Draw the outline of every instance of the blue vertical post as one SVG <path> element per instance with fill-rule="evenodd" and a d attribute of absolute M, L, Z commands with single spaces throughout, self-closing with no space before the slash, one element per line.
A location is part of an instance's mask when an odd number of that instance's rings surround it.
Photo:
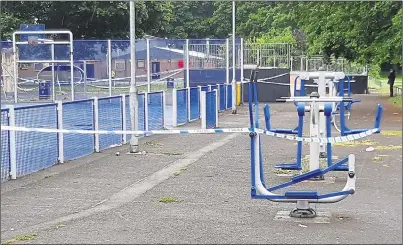
<path fill-rule="evenodd" d="M 299 116 L 298 127 L 298 137 L 302 137 L 303 135 L 303 124 L 305 112 L 305 103 L 301 103 L 301 102 L 297 104 L 298 118 Z M 296 164 L 298 169 L 302 169 L 302 146 L 303 142 L 302 141 L 298 141 L 297 146 L 297 159 Z"/>
<path fill-rule="evenodd" d="M 332 104 L 330 103 L 325 103 L 324 113 L 326 117 L 326 136 L 327 138 L 331 138 L 331 122 L 332 108 Z M 327 144 L 327 164 L 329 168 L 332 164 L 332 145 L 329 141 Z"/>

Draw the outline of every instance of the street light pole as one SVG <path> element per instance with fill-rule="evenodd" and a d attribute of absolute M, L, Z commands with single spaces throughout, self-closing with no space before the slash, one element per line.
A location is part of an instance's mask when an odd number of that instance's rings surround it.
<path fill-rule="evenodd" d="M 131 71 L 131 75 L 129 95 L 130 105 L 129 110 L 130 108 L 130 116 L 131 130 L 134 131 L 138 130 L 138 93 L 136 85 L 136 76 L 135 53 L 135 40 L 136 42 L 135 35 L 135 1 L 133 0 L 130 3 L 130 43 L 131 65 L 130 63 Z M 138 138 L 132 133 L 130 141 L 130 153 L 138 153 Z"/>
<path fill-rule="evenodd" d="M 236 57 L 236 39 L 235 28 L 236 22 L 235 15 L 236 17 L 235 4 L 235 0 L 233 0 L 232 5 L 232 38 L 233 42 L 232 55 L 232 99 L 232 114 L 236 114 L 237 113 L 236 102 Z"/>

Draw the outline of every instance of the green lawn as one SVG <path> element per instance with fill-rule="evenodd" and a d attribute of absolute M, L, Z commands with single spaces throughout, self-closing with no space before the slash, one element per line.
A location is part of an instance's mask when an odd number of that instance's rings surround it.
<path fill-rule="evenodd" d="M 400 108 L 401 111 L 402 109 L 402 96 L 400 95 L 398 96 L 394 96 L 396 97 L 389 98 L 389 101 L 393 104 L 394 104 L 399 108 Z"/>
<path fill-rule="evenodd" d="M 368 86 L 370 90 L 373 90 L 378 92 L 382 94 L 388 94 L 389 92 L 389 85 L 387 84 L 388 78 L 388 72 L 381 72 L 380 77 L 379 79 L 372 78 L 370 77 L 368 82 Z M 395 79 L 395 83 L 394 85 L 399 87 L 402 88 L 402 76 L 400 72 Z"/>

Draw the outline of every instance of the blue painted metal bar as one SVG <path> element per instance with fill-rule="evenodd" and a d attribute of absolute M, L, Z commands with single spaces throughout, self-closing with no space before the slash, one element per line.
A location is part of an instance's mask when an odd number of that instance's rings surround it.
<path fill-rule="evenodd" d="M 15 111 L 20 110 L 27 109 L 40 108 L 52 106 L 57 106 L 57 104 L 55 103 L 43 103 L 45 104 L 31 105 L 23 106 L 19 107 L 15 107 L 14 110 L 17 110 Z"/>
<path fill-rule="evenodd" d="M 334 192 L 320 195 L 320 194 L 315 195 L 314 196 L 315 192 L 300 192 L 300 195 L 297 195 L 297 193 L 293 193 L 293 195 L 285 196 L 287 195 L 279 195 L 281 194 L 275 195 L 262 195 L 254 196 L 251 198 L 256 199 L 264 199 L 268 200 L 279 199 L 303 199 L 316 200 L 323 199 L 331 197 L 349 195 L 349 194 L 353 194 L 353 191 L 337 191 L 339 192 Z"/>

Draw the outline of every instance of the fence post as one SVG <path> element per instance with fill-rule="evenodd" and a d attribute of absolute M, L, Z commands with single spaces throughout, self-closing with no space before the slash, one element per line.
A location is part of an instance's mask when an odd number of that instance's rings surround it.
<path fill-rule="evenodd" d="M 201 91 L 200 98 L 200 109 L 201 125 L 201 129 L 206 129 L 206 97 L 206 93 L 205 91 Z"/>
<path fill-rule="evenodd" d="M 172 121 L 173 127 L 176 127 L 177 125 L 177 89 L 174 88 L 172 91 Z"/>
<path fill-rule="evenodd" d="M 221 111 L 220 105 L 221 107 L 220 102 L 221 101 L 220 94 L 220 84 L 217 84 L 217 90 L 216 88 L 218 100 L 217 110 L 220 111 Z"/>
<path fill-rule="evenodd" d="M 99 130 L 99 118 L 98 99 L 97 97 L 93 97 L 93 106 L 94 124 L 94 130 L 97 131 Z M 99 138 L 99 134 L 97 133 L 94 134 L 95 140 L 95 152 L 100 152 Z"/>
<path fill-rule="evenodd" d="M 146 92 L 144 94 L 144 116 L 145 126 L 144 124 L 145 131 L 148 131 L 149 129 L 149 107 L 148 103 L 149 101 L 148 96 L 149 98 L 149 94 L 150 93 Z"/>
<path fill-rule="evenodd" d="M 186 52 L 185 56 L 186 62 L 186 87 L 190 87 L 190 63 L 189 48 L 190 48 L 189 45 L 189 39 L 186 39 L 186 50 L 185 48 Z"/>
<path fill-rule="evenodd" d="M 190 87 L 187 87 L 187 112 L 188 122 L 192 121 L 191 120 L 191 114 L 190 112 L 191 110 L 190 105 L 191 107 L 190 98 L 191 100 L 190 93 Z"/>
<path fill-rule="evenodd" d="M 10 166 L 10 175 L 11 179 L 16 179 L 17 175 L 17 171 L 16 154 L 16 131 L 10 130 L 9 133 L 9 142 Z M 9 126 L 11 127 L 15 127 L 15 114 L 14 105 L 8 105 L 9 110 L 8 114 L 9 120 Z"/>
<path fill-rule="evenodd" d="M 227 38 L 226 41 L 226 83 L 229 84 L 229 65 L 230 67 L 229 60 L 229 38 Z"/>
<path fill-rule="evenodd" d="M 108 39 L 107 44 L 108 45 L 107 49 L 108 65 L 108 74 L 109 90 L 109 96 L 112 96 L 112 68 L 111 49 L 111 41 L 112 40 Z"/>
<path fill-rule="evenodd" d="M 244 40 L 245 39 L 241 38 L 241 49 L 240 58 L 241 80 L 241 101 L 242 105 L 244 101 L 243 93 L 243 89 L 244 73 Z"/>
<path fill-rule="evenodd" d="M 166 121 L 165 117 L 166 111 L 166 93 L 163 89 L 162 94 L 162 98 L 163 114 L 163 128 L 166 129 Z"/>
<path fill-rule="evenodd" d="M 61 132 L 59 132 L 58 135 L 58 157 L 59 163 L 64 163 L 64 134 Z M 62 130 L 63 130 L 63 102 L 61 101 L 56 101 L 57 105 L 57 129 Z"/>
<path fill-rule="evenodd" d="M 124 94 L 121 95 L 121 99 L 122 107 L 121 105 L 122 115 L 122 130 L 125 131 L 126 131 L 126 100 L 126 95 Z M 123 144 L 126 144 L 127 142 L 126 134 L 122 134 L 122 140 Z"/>
<path fill-rule="evenodd" d="M 216 126 L 218 129 L 219 125 L 218 127 L 219 123 L 219 116 L 218 118 L 219 114 L 218 115 L 219 108 L 219 104 L 218 95 L 218 91 L 219 90 L 215 89 L 216 94 L 215 98 L 216 102 L 216 111 L 215 109 L 216 117 Z"/>
<path fill-rule="evenodd" d="M 147 77 L 147 91 L 150 92 L 151 92 L 151 77 L 150 60 L 150 40 L 148 39 L 146 39 L 146 61 Z"/>

